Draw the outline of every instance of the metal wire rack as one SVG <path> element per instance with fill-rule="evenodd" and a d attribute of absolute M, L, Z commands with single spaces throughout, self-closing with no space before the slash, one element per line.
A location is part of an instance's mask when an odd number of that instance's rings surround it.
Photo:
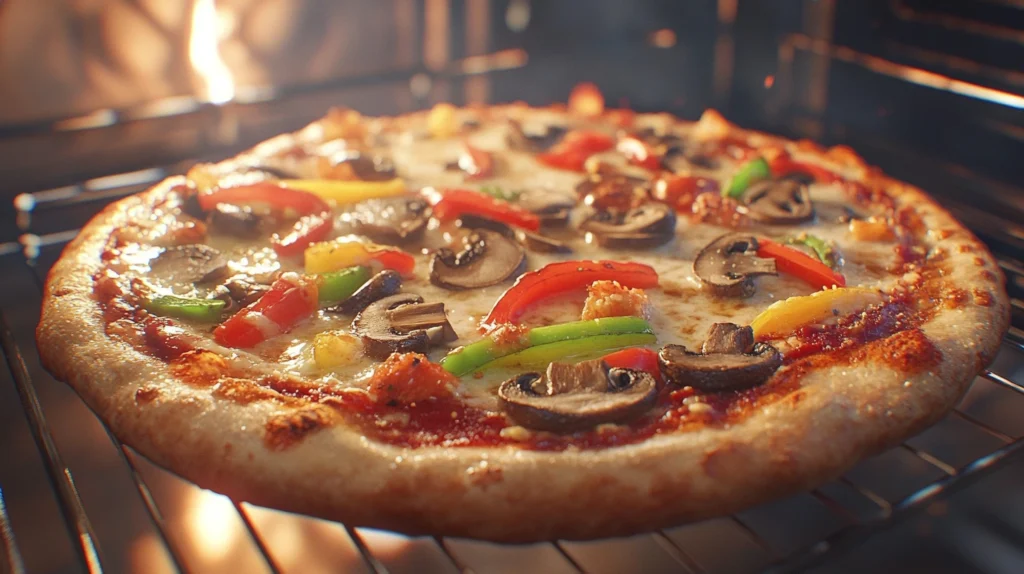
<path fill-rule="evenodd" d="M 993 249 L 1007 277 L 1013 308 L 1013 324 L 995 363 L 980 375 L 958 408 L 932 429 L 864 462 L 845 475 L 811 491 L 727 517 L 622 539 L 587 542 L 556 541 L 525 546 L 505 546 L 460 539 L 403 536 L 264 509 L 202 490 L 157 467 L 112 436 L 73 394 L 41 369 L 33 336 L 45 274 L 78 227 L 106 203 L 139 191 L 168 175 L 184 172 L 190 160 L 90 180 L 78 185 L 22 194 L 13 205 L 21 236 L 0 239 L 0 271 L 4 284 L 0 297 L 0 346 L 9 369 L 0 369 L 0 404 L 16 404 L 24 417 L 23 437 L 39 455 L 31 480 L 52 484 L 52 500 L 33 502 L 33 512 L 66 530 L 67 537 L 53 536 L 51 553 L 72 555 L 78 571 L 195 571 L 219 569 L 252 572 L 322 571 L 385 572 L 802 572 L 827 563 L 844 552 L 959 491 L 1020 456 L 1024 446 L 1024 427 L 1018 423 L 1024 404 L 1024 228 L 991 209 L 979 208 L 954 190 L 938 196 Z M 796 57 L 811 56 L 863 67 L 872 73 L 895 76 L 912 68 L 829 44 L 796 36 L 785 39 L 779 54 L 779 82 L 796 82 L 786 71 Z M 22 547 L 14 507 L 29 505 L 4 483 L 0 468 L 0 573 L 33 570 Z M 417 73 L 450 79 L 497 69 L 526 55 L 506 52 L 493 67 L 455 63 L 439 73 L 421 69 L 357 78 L 311 88 L 316 94 L 388 82 L 404 84 Z M 969 184 L 971 190 L 991 199 L 1006 196 L 1000 186 L 957 166 L 942 165 L 902 151 L 884 148 L 917 172 Z M 884 145 L 866 138 L 866 147 Z M 128 546 L 126 553 L 106 550 Z M 184 115 L 209 113 L 199 108 Z"/>

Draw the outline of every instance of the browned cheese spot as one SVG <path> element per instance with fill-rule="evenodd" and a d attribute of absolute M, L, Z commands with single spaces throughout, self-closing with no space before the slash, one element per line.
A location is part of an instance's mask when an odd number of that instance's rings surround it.
<path fill-rule="evenodd" d="M 863 360 L 883 363 L 904 374 L 915 374 L 937 366 L 942 360 L 942 353 L 918 327 L 910 330 L 900 332 L 886 338 L 875 341 L 855 351 L 852 362 Z"/>
<path fill-rule="evenodd" d="M 152 385 L 138 388 L 135 394 L 135 399 L 136 403 L 141 405 L 150 403 L 157 399 L 160 394 L 160 390 Z"/>
<path fill-rule="evenodd" d="M 250 380 L 241 378 L 223 378 L 213 390 L 213 395 L 239 404 L 249 404 L 255 402 L 267 400 L 277 400 L 287 398 L 274 391 L 263 387 Z"/>
<path fill-rule="evenodd" d="M 280 451 L 289 448 L 311 434 L 329 426 L 333 419 L 330 409 L 323 407 L 311 407 L 273 416 L 265 426 L 264 443 L 270 450 Z"/>
<path fill-rule="evenodd" d="M 993 297 L 991 292 L 977 288 L 973 288 L 972 293 L 975 304 L 985 307 L 991 306 L 993 302 Z"/>
<path fill-rule="evenodd" d="M 975 265 L 980 267 L 984 267 L 986 263 L 984 259 L 982 257 L 978 257 L 976 256 L 973 260 L 973 261 Z"/>
<path fill-rule="evenodd" d="M 968 293 L 966 290 L 958 288 L 952 288 L 947 291 L 944 300 L 946 308 L 955 309 L 962 307 L 967 301 L 969 297 Z"/>
<path fill-rule="evenodd" d="M 197 349 L 183 354 L 172 364 L 171 369 L 176 378 L 190 385 L 206 387 L 216 384 L 220 378 L 226 375 L 228 370 L 227 362 L 220 356 L 212 351 Z"/>
<path fill-rule="evenodd" d="M 992 282 L 996 281 L 997 277 L 993 272 L 988 270 L 983 270 L 979 275 L 980 278 L 987 281 Z"/>
<path fill-rule="evenodd" d="M 970 253 L 975 251 L 975 247 L 972 245 L 967 243 L 958 245 L 956 249 L 958 253 Z"/>

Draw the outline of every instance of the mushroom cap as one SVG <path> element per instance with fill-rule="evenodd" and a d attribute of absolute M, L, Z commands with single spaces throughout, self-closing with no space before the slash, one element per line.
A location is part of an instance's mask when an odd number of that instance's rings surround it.
<path fill-rule="evenodd" d="M 531 251 L 543 253 L 573 253 L 572 248 L 567 244 L 549 237 L 519 228 L 513 228 L 505 223 L 481 216 L 472 214 L 462 214 L 456 223 L 461 227 L 471 229 L 486 229 L 499 233 L 507 238 L 514 239 Z"/>
<path fill-rule="evenodd" d="M 526 265 L 526 254 L 522 247 L 515 241 L 497 232 L 479 228 L 465 238 L 465 249 L 457 254 L 449 249 L 441 249 L 433 256 L 430 266 L 430 280 L 433 284 L 453 290 L 473 289 L 497 284 L 518 273 Z"/>
<path fill-rule="evenodd" d="M 806 184 L 796 179 L 785 178 L 774 180 L 763 180 L 752 185 L 741 196 L 742 208 L 751 219 L 768 224 L 793 224 L 811 220 L 814 215 L 814 208 L 810 198 L 809 188 Z"/>
<path fill-rule="evenodd" d="M 356 316 L 352 323 L 352 331 L 362 338 L 366 354 L 372 358 L 384 360 L 393 352 L 425 352 L 431 344 L 454 340 L 457 336 L 445 317 L 443 303 L 421 305 L 424 299 L 418 295 L 405 293 L 382 298 L 369 305 Z"/>
<path fill-rule="evenodd" d="M 610 248 L 631 248 L 638 249 L 654 247 L 667 243 L 674 238 L 677 220 L 675 210 L 662 203 L 650 202 L 621 214 L 604 211 L 596 214 L 582 223 L 580 228 L 593 234 L 600 246 Z"/>
<path fill-rule="evenodd" d="M 402 282 L 400 274 L 393 270 L 386 269 L 377 273 L 358 289 L 347 299 L 325 310 L 329 312 L 351 315 L 358 313 L 374 302 L 384 297 L 397 294 L 401 288 Z"/>
<path fill-rule="evenodd" d="M 170 283 L 204 283 L 213 282 L 225 279 L 230 272 L 227 263 L 227 259 L 218 250 L 203 244 L 189 244 L 166 248 L 156 257 L 150 261 L 150 277 Z"/>
<path fill-rule="evenodd" d="M 386 244 L 402 244 L 419 239 L 423 234 L 432 212 L 427 202 L 417 196 L 397 196 L 393 197 L 373 199 L 361 202 L 352 207 L 351 216 L 357 232 L 368 237 L 376 242 Z"/>
<path fill-rule="evenodd" d="M 693 353 L 681 345 L 666 345 L 659 353 L 659 365 L 667 380 L 679 386 L 690 386 L 703 391 L 714 392 L 741 390 L 757 386 L 767 381 L 782 363 L 782 356 L 773 346 L 763 343 L 755 343 L 749 353 L 723 353 L 703 354 Z"/>
<path fill-rule="evenodd" d="M 560 141 L 568 131 L 568 126 L 545 124 L 542 131 L 527 131 L 519 120 L 509 118 L 508 122 L 509 128 L 507 139 L 510 148 L 539 152 L 545 151 Z"/>
<path fill-rule="evenodd" d="M 650 410 L 656 402 L 658 392 L 655 379 L 646 372 L 628 369 L 609 368 L 601 359 L 574 364 L 552 363 L 544 376 L 536 372 L 522 374 L 506 381 L 498 388 L 498 397 L 503 410 L 517 423 L 528 428 L 553 432 L 570 432 L 587 429 L 603 423 L 624 422 L 638 417 Z"/>
<path fill-rule="evenodd" d="M 740 233 L 730 233 L 718 237 L 702 249 L 694 261 L 694 271 L 704 284 L 716 294 L 728 296 L 751 296 L 754 292 L 754 284 L 752 278 L 759 275 L 777 275 L 775 260 L 757 257 L 758 241 L 753 235 Z"/>

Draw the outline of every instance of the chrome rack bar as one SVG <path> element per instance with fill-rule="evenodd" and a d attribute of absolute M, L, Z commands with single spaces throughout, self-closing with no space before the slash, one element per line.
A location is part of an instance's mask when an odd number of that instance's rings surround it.
<path fill-rule="evenodd" d="M 274 574 L 279 574 L 283 571 L 274 559 L 248 514 L 239 501 L 231 500 L 232 504 L 239 515 L 250 537 L 256 546 L 269 569 Z"/>
<path fill-rule="evenodd" d="M 667 536 L 662 529 L 652 533 L 652 536 L 657 543 L 677 561 L 683 564 L 687 570 L 693 574 L 703 574 L 707 571 L 699 565 L 689 554 Z"/>
<path fill-rule="evenodd" d="M 25 571 L 24 564 L 14 538 L 14 534 L 8 518 L 4 501 L 2 489 L 0 489 L 0 572 L 12 574 L 23 574 Z"/>
<path fill-rule="evenodd" d="M 350 538 L 369 568 L 376 574 L 388 574 L 388 570 L 372 553 L 356 529 L 348 525 L 344 525 L 346 532 Z"/>

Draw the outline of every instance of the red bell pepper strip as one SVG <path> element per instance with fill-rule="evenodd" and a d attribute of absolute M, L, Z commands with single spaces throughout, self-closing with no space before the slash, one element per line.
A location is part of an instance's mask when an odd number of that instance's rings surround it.
<path fill-rule="evenodd" d="M 488 178 L 493 175 L 494 167 L 494 163 L 493 154 L 470 145 L 465 144 L 466 152 L 459 160 L 459 167 L 467 174 L 466 180 L 471 181 L 475 181 Z"/>
<path fill-rule="evenodd" d="M 577 290 L 581 291 L 594 282 L 601 280 L 615 280 L 625 287 L 636 288 L 650 288 L 658 285 L 658 274 L 651 266 L 632 262 L 603 261 L 568 261 L 551 263 L 535 271 L 525 273 L 499 298 L 481 325 L 486 328 L 507 323 L 515 323 L 529 307 L 545 299 Z"/>
<path fill-rule="evenodd" d="M 772 174 L 776 178 L 782 177 L 791 173 L 798 172 L 806 173 L 812 176 L 816 181 L 824 183 L 831 183 L 841 181 L 842 177 L 825 168 L 805 162 L 794 161 L 788 154 L 782 153 L 769 162 Z"/>
<path fill-rule="evenodd" d="M 616 149 L 625 156 L 633 164 L 652 171 L 656 171 L 661 169 L 661 163 L 659 155 L 645 142 L 636 137 L 623 137 L 617 144 Z"/>
<path fill-rule="evenodd" d="M 775 259 L 778 271 L 792 275 L 819 289 L 832 287 L 832 286 L 845 287 L 846 283 L 845 277 L 832 269 L 817 259 L 801 251 L 764 238 L 758 238 L 759 246 L 757 252 L 759 257 Z"/>
<path fill-rule="evenodd" d="M 658 352 L 650 349 L 640 347 L 628 348 L 605 355 L 602 359 L 610 368 L 623 368 L 646 372 L 651 374 L 659 384 L 663 382 L 663 379 L 659 365 Z"/>
<path fill-rule="evenodd" d="M 272 337 L 289 330 L 302 320 L 313 315 L 318 308 L 318 289 L 316 279 L 292 273 L 286 273 L 273 283 L 269 291 L 253 304 L 239 311 L 214 330 L 214 340 L 223 346 L 237 348 L 250 348 Z"/>
<path fill-rule="evenodd" d="M 601 132 L 589 131 L 572 131 L 565 135 L 562 140 L 546 153 L 541 153 L 536 156 L 538 160 L 547 165 L 561 169 L 575 171 L 583 171 L 586 160 L 592 155 L 611 149 L 615 144 L 614 138 Z"/>
<path fill-rule="evenodd" d="M 291 231 L 283 237 L 273 236 L 273 247 L 279 256 L 288 257 L 301 255 L 307 247 L 313 243 L 326 239 L 333 228 L 333 221 L 328 213 L 314 215 L 308 215 L 299 219 Z"/>
<path fill-rule="evenodd" d="M 479 215 L 531 231 L 537 231 L 540 227 L 540 220 L 538 216 L 509 202 L 503 201 L 478 191 L 459 189 L 445 189 L 440 191 L 434 190 L 425 191 L 425 195 L 433 208 L 433 216 L 442 221 L 453 221 L 465 214 Z"/>
<path fill-rule="evenodd" d="M 270 182 L 260 182 L 255 184 L 216 189 L 210 193 L 200 195 L 198 199 L 201 207 L 205 210 L 213 209 L 217 204 L 223 203 L 235 205 L 255 202 L 268 204 L 276 210 L 293 210 L 301 216 L 291 232 L 282 237 L 274 236 L 273 245 L 278 255 L 287 257 L 301 254 L 304 249 L 312 243 L 325 239 L 333 228 L 333 220 L 330 207 L 323 199 L 310 192 L 289 188 Z"/>

